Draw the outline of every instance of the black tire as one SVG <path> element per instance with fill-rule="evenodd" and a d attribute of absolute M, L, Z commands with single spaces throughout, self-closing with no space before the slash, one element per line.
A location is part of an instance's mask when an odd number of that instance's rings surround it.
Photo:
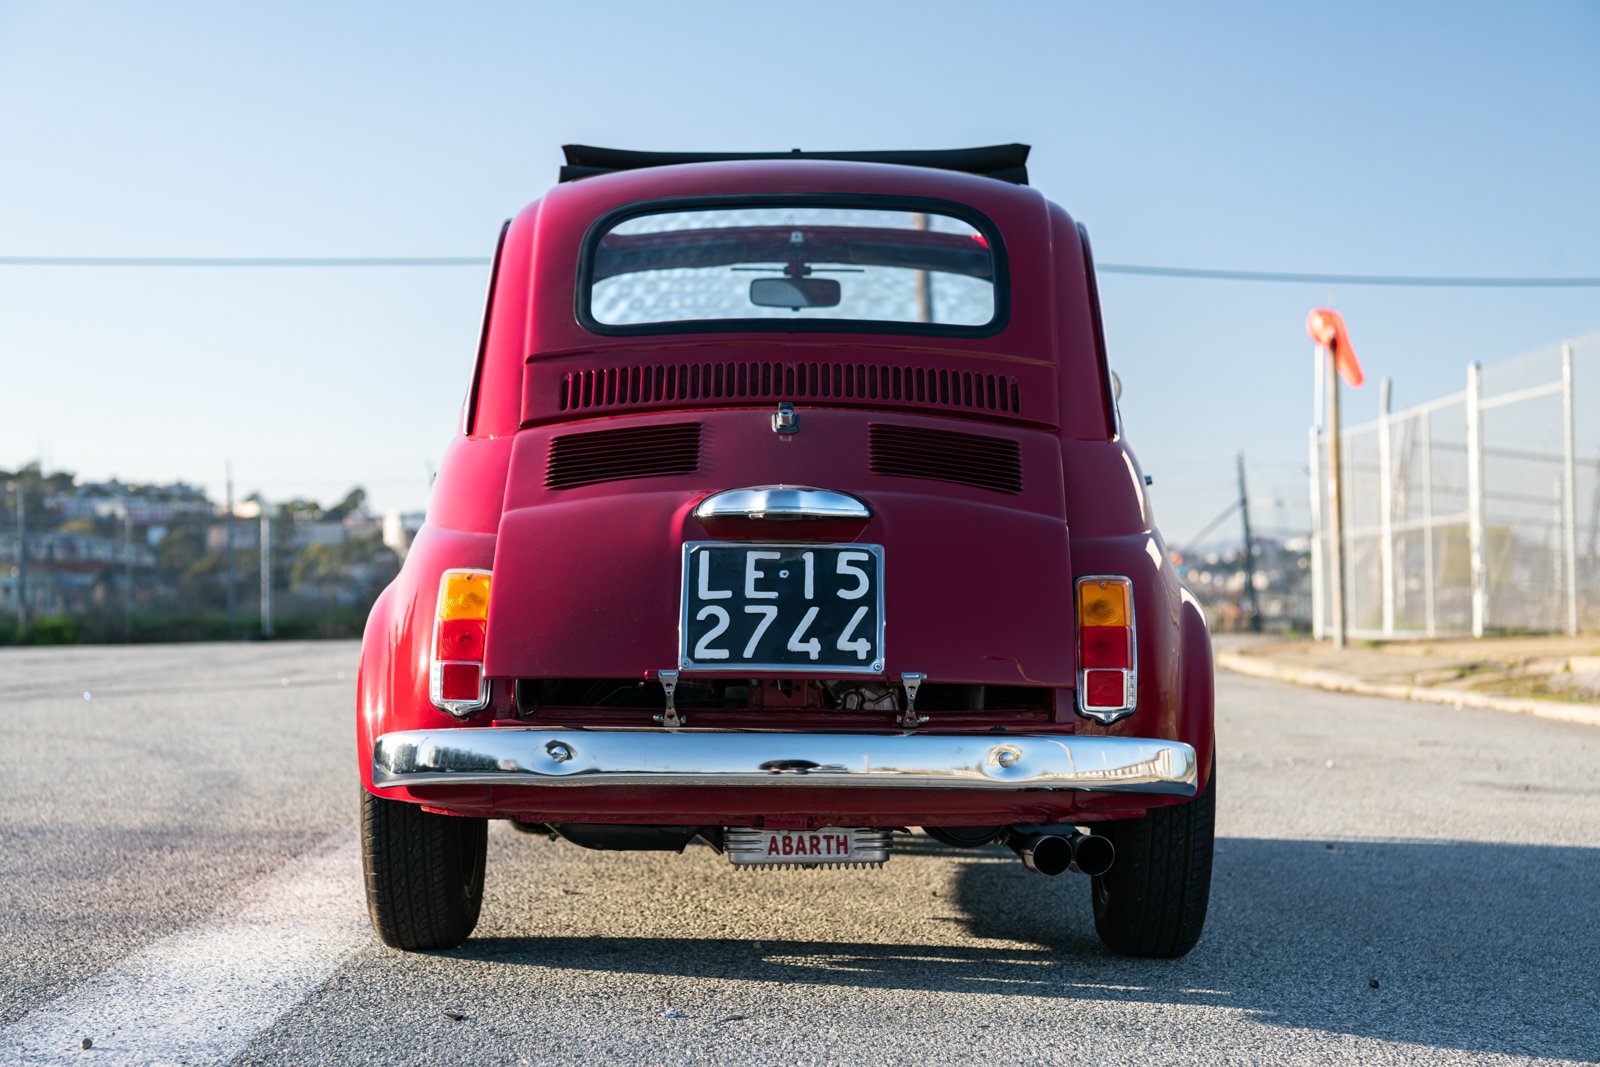
<path fill-rule="evenodd" d="M 1104 824 L 1095 830 L 1111 839 L 1116 851 L 1114 861 L 1107 873 L 1092 879 L 1093 911 L 1097 931 L 1104 944 L 1117 954 L 1146 958 L 1177 958 L 1189 953 L 1201 936 L 1207 911 L 1212 870 L 1215 814 L 1215 770 L 1202 793 L 1187 803 L 1155 809 L 1142 818 Z"/>
<path fill-rule="evenodd" d="M 413 803 L 383 799 L 361 790 L 361 833 L 367 898 L 371 922 L 378 936 L 389 946 L 405 950 L 447 949 L 461 945 L 478 922 L 483 892 L 487 834 L 487 820 L 430 813 Z"/>

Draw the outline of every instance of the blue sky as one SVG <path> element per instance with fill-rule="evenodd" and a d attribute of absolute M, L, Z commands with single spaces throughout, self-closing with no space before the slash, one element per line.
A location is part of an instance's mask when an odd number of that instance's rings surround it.
<path fill-rule="evenodd" d="M 1100 261 L 1331 272 L 1521 275 L 1600 275 L 1600 7 L 1590 4 L 1177 5 L 860 3 L 643 5 L 51 4 L 0 2 L 0 255 L 488 255 L 499 223 L 550 184 L 567 140 L 639 148 L 905 148 L 1031 142 L 1033 183 L 1088 224 Z M 220 495 L 225 460 L 233 460 L 240 490 L 335 499 L 360 482 L 379 506 L 417 507 L 454 422 L 473 356 L 485 270 L 0 269 L 0 468 L 42 458 L 88 477 L 198 481 Z M 1106 276 L 1101 282 L 1113 362 L 1125 382 L 1124 421 L 1156 488 L 1157 514 L 1171 542 L 1182 543 L 1232 499 L 1234 451 L 1245 450 L 1263 527 L 1304 524 L 1310 356 L 1302 325 L 1307 308 L 1331 301 L 1345 313 L 1369 376 L 1393 376 L 1399 405 L 1460 388 L 1467 360 L 1490 362 L 1600 327 L 1600 290 L 1436 290 L 1245 284 Z M 1376 411 L 1375 384 L 1346 401 L 1356 418 Z"/>

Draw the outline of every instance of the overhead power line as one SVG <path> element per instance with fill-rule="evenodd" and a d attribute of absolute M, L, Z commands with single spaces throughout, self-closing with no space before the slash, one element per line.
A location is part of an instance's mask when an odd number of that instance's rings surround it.
<path fill-rule="evenodd" d="M 121 256 L 0 256 L 0 266 L 144 268 L 149 267 L 210 268 L 214 267 L 285 268 L 445 267 L 486 266 L 490 263 L 489 257 L 397 256 L 326 257 L 194 257 Z"/>
<path fill-rule="evenodd" d="M 1099 263 L 1096 270 L 1103 274 L 1199 280 L 1292 284 L 1326 284 L 1391 287 L 1477 288 L 1600 288 L 1600 276 L 1454 276 L 1398 275 L 1265 271 L 1177 267 L 1145 264 Z M 492 262 L 488 256 L 316 256 L 269 257 L 191 256 L 74 256 L 0 255 L 0 266 L 19 267 L 160 268 L 383 268 L 484 267 Z"/>
<path fill-rule="evenodd" d="M 1099 273 L 1205 280 L 1280 283 L 1306 283 L 1381 286 L 1483 288 L 1569 288 L 1600 287 L 1600 277 L 1436 276 L 1414 275 L 1385 275 L 1235 270 L 1099 263 L 1096 268 Z"/>
<path fill-rule="evenodd" d="M 1231 503 L 1210 522 L 1197 534 L 1192 537 L 1177 553 L 1180 557 L 1185 557 L 1207 536 L 1215 530 L 1242 505 L 1238 499 Z"/>

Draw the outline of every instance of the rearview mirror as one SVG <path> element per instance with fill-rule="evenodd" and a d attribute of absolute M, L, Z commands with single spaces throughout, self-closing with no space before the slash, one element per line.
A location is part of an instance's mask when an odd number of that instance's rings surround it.
<path fill-rule="evenodd" d="M 838 280 L 821 278 L 760 278 L 752 280 L 749 291 L 750 302 L 756 306 L 789 308 L 795 310 L 806 308 L 825 308 L 838 306 L 841 299 L 841 287 Z"/>

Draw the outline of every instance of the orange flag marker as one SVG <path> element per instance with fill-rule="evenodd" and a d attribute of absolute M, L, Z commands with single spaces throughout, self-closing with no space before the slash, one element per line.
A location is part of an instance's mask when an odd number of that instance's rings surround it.
<path fill-rule="evenodd" d="M 1347 328 L 1342 316 L 1338 312 L 1325 308 L 1314 308 L 1308 315 L 1306 322 L 1307 332 L 1316 343 L 1326 348 L 1332 353 L 1337 371 L 1349 386 L 1358 388 L 1364 381 L 1364 374 L 1349 339 Z"/>

